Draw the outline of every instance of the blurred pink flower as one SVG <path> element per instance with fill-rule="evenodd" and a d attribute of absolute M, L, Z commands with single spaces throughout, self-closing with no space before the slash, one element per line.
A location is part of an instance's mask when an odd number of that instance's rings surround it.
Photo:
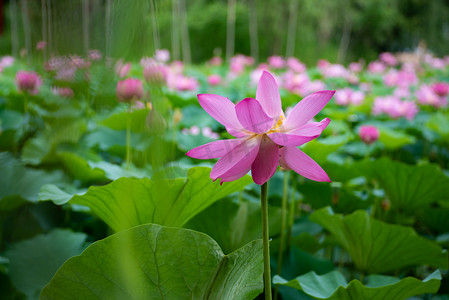
<path fill-rule="evenodd" d="M 195 136 L 200 134 L 201 131 L 199 127 L 195 125 L 191 127 L 189 131 L 190 134 Z"/>
<path fill-rule="evenodd" d="M 55 79 L 68 82 L 71 81 L 73 81 L 75 77 L 75 74 L 77 70 L 76 66 L 69 64 L 65 64 L 57 69 L 56 72 Z"/>
<path fill-rule="evenodd" d="M 223 61 L 221 57 L 215 56 L 210 59 L 209 64 L 212 66 L 218 66 L 222 65 Z"/>
<path fill-rule="evenodd" d="M 283 57 L 279 56 L 272 56 L 268 57 L 268 63 L 272 68 L 277 69 L 284 68 L 285 64 L 285 61 Z"/>
<path fill-rule="evenodd" d="M 222 80 L 220 75 L 216 74 L 213 74 L 208 76 L 207 80 L 209 84 L 210 85 L 215 86 L 220 84 Z"/>
<path fill-rule="evenodd" d="M 0 61 L 0 66 L 4 68 L 9 67 L 13 65 L 15 60 L 14 57 L 10 56 L 3 56 Z"/>
<path fill-rule="evenodd" d="M 238 75 L 242 73 L 244 70 L 246 66 L 250 66 L 254 64 L 254 58 L 250 57 L 240 54 L 237 55 L 231 58 L 230 63 L 230 70 L 234 75 Z"/>
<path fill-rule="evenodd" d="M 158 62 L 165 63 L 169 61 L 170 59 L 170 54 L 169 50 L 165 49 L 157 49 L 154 57 Z"/>
<path fill-rule="evenodd" d="M 73 56 L 70 56 L 70 61 L 71 65 L 72 65 L 77 68 L 80 69 L 86 68 L 90 67 L 90 63 L 91 62 L 87 61 L 79 56 L 75 55 L 71 55 Z"/>
<path fill-rule="evenodd" d="M 367 68 L 369 73 L 382 73 L 384 72 L 386 68 L 384 63 L 378 61 L 374 61 L 370 63 L 369 63 Z"/>
<path fill-rule="evenodd" d="M 127 78 L 129 79 L 122 80 L 117 83 L 116 94 L 119 101 L 124 102 L 130 102 L 134 100 L 139 100 L 144 97 L 142 96 L 144 95 L 143 84 L 141 80 L 133 78 Z"/>
<path fill-rule="evenodd" d="M 296 73 L 301 73 L 306 72 L 306 66 L 296 58 L 295 57 L 291 57 L 287 59 L 287 67 L 292 71 Z"/>
<path fill-rule="evenodd" d="M 96 49 L 91 49 L 93 50 L 89 50 L 88 56 L 90 60 L 97 61 L 102 59 L 102 55 L 100 51 Z"/>
<path fill-rule="evenodd" d="M 236 180 L 244 176 L 250 170 L 255 183 L 264 184 L 275 174 L 278 164 L 287 169 L 291 169 L 305 177 L 317 181 L 330 181 L 324 170 L 314 161 L 297 147 L 318 137 L 331 121 L 327 118 L 319 122 L 308 122 L 329 102 L 335 91 L 322 91 L 309 95 L 297 104 L 286 118 L 282 110 L 278 87 L 275 80 L 271 74 L 264 71 L 257 87 L 256 98 L 245 98 L 235 106 L 229 99 L 218 95 L 204 94 L 197 95 L 200 104 L 211 116 L 224 125 L 227 131 L 237 139 L 215 141 L 190 150 L 187 155 L 194 158 L 203 159 L 220 158 L 211 171 L 210 177 L 214 180 L 221 178 L 221 183 Z"/>
<path fill-rule="evenodd" d="M 38 90 L 38 88 L 42 85 L 42 81 L 38 74 L 36 72 L 30 71 L 18 71 L 16 74 L 16 83 L 18 90 L 32 94 L 37 94 Z"/>
<path fill-rule="evenodd" d="M 362 71 L 362 69 L 363 69 L 361 64 L 356 62 L 353 62 L 349 64 L 348 69 L 352 72 L 353 72 L 357 73 Z"/>
<path fill-rule="evenodd" d="M 196 90 L 199 86 L 198 82 L 195 78 L 191 77 L 184 76 L 183 74 L 176 74 L 170 73 L 167 78 L 167 85 L 170 89 L 174 90 L 183 91 L 192 91 Z"/>
<path fill-rule="evenodd" d="M 323 69 L 326 68 L 332 64 L 328 61 L 324 59 L 320 59 L 319 61 L 318 59 L 317 66 L 319 69 Z"/>
<path fill-rule="evenodd" d="M 359 127 L 359 132 L 358 130 L 359 136 L 363 142 L 367 144 L 371 144 L 378 140 L 380 134 L 378 128 L 374 126 L 370 125 L 363 125 Z"/>
<path fill-rule="evenodd" d="M 383 52 L 385 53 L 381 53 L 379 57 L 380 60 L 389 66 L 395 66 L 398 64 L 398 60 L 396 58 L 393 54 L 388 52 Z"/>
<path fill-rule="evenodd" d="M 44 41 L 39 41 L 38 43 L 37 41 L 36 48 L 37 50 L 41 50 L 45 49 L 46 45 L 46 42 Z"/>
<path fill-rule="evenodd" d="M 326 67 L 322 68 L 322 73 L 324 77 L 329 78 L 344 78 L 348 77 L 349 73 L 343 65 L 337 64 L 331 64 Z"/>
<path fill-rule="evenodd" d="M 129 72 L 131 68 L 131 63 L 126 63 L 124 64 L 122 59 L 119 59 L 116 64 L 115 67 L 115 71 L 117 75 L 121 78 L 126 77 Z"/>
<path fill-rule="evenodd" d="M 157 84 L 165 84 L 167 80 L 168 74 L 168 70 L 166 66 L 155 62 L 152 62 L 152 63 L 145 65 L 143 71 L 143 75 L 145 79 L 148 83 Z"/>
<path fill-rule="evenodd" d="M 74 94 L 73 90 L 69 87 L 52 87 L 51 89 L 52 93 L 58 96 L 66 98 L 71 98 L 75 95 Z"/>
<path fill-rule="evenodd" d="M 438 95 L 434 90 L 433 87 L 424 84 L 420 86 L 420 87 L 416 93 L 416 97 L 417 97 L 419 103 L 423 105 L 429 105 L 433 106 L 437 108 L 446 106 L 446 98 Z"/>
<path fill-rule="evenodd" d="M 375 98 L 374 103 L 372 110 L 372 115 L 386 114 L 395 119 L 400 117 L 404 117 L 409 120 L 412 120 L 419 110 L 415 102 L 409 101 L 401 101 L 398 97 L 394 96 L 387 96 L 385 97 L 379 97 Z"/>
<path fill-rule="evenodd" d="M 361 91 L 354 91 L 353 89 L 349 88 L 345 88 L 343 89 L 337 90 L 335 94 L 335 101 L 337 105 L 340 105 L 345 106 L 350 104 L 355 105 L 361 105 L 365 97 L 364 93 Z"/>
<path fill-rule="evenodd" d="M 449 85 L 448 83 L 440 82 L 438 83 L 434 83 L 432 86 L 432 90 L 438 95 L 442 97 L 444 97 L 448 95 L 449 93 Z"/>

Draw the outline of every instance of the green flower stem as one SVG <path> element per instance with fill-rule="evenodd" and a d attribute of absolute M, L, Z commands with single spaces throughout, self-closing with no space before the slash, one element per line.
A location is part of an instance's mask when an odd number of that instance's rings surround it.
<path fill-rule="evenodd" d="M 28 106 L 29 98 L 28 100 L 29 95 L 26 91 L 24 94 L 24 114 L 27 115 L 28 113 Z"/>
<path fill-rule="evenodd" d="M 288 215 L 288 220 L 287 241 L 287 249 L 290 249 L 291 245 L 292 234 L 292 230 L 294 222 L 295 217 L 296 199 L 296 192 L 297 178 L 293 172 L 292 181 L 292 189 L 291 198 Z"/>
<path fill-rule="evenodd" d="M 130 133 L 131 121 L 131 104 L 129 104 L 127 113 L 126 128 L 126 168 L 128 171 L 130 166 L 131 160 L 131 137 Z"/>
<path fill-rule="evenodd" d="M 272 300 L 271 285 L 271 277 L 270 262 L 269 239 L 268 213 L 267 192 L 267 183 L 264 183 L 261 187 L 261 209 L 262 217 L 263 239 L 263 246 L 264 268 L 264 291 L 266 300 Z"/>
<path fill-rule="evenodd" d="M 278 261 L 276 271 L 276 275 L 280 275 L 282 267 L 282 263 L 284 250 L 285 240 L 285 229 L 287 221 L 287 211 L 288 189 L 288 180 L 289 172 L 284 170 L 283 192 L 281 211 L 281 223 L 280 242 L 278 258 Z M 278 295 L 278 289 L 279 285 L 276 285 L 274 296 L 274 299 L 276 300 Z"/>

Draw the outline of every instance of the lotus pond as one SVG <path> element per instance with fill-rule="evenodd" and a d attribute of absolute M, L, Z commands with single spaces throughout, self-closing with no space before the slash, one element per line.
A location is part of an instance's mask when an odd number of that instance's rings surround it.
<path fill-rule="evenodd" d="M 345 66 L 322 60 L 308 67 L 296 58 L 273 57 L 256 65 L 253 58 L 237 54 L 226 64 L 218 56 L 201 65 L 187 65 L 171 60 L 169 51 L 159 49 L 154 57 L 144 57 L 140 62 L 112 61 L 93 49 L 88 56 L 58 56 L 31 68 L 22 60 L 3 56 L 0 65 L 0 294 L 2 299 L 264 299 L 271 287 L 274 299 L 449 299 L 448 263 L 449 233 L 449 59 L 425 55 L 411 62 L 386 52 L 370 63 L 355 62 Z"/>

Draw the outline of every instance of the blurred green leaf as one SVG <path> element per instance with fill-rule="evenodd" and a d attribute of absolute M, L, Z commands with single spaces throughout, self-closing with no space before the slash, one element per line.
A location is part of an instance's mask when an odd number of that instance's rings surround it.
<path fill-rule="evenodd" d="M 59 182 L 63 181 L 62 172 L 47 172 L 40 170 L 36 170 L 24 167 L 23 165 L 8 153 L 4 152 L 0 154 L 0 168 L 2 171 L 2 176 L 0 176 L 0 210 L 8 208 L 14 208 L 15 206 L 14 201 L 17 204 L 21 204 L 20 199 L 14 198 L 11 196 L 19 196 L 28 201 L 37 202 L 38 197 L 38 193 L 42 185 L 49 183 Z"/>
<path fill-rule="evenodd" d="M 44 235 L 39 235 L 31 239 L 23 241 L 13 245 L 6 253 L 6 257 L 10 259 L 9 270 L 9 275 L 14 286 L 20 291 L 27 295 L 28 299 L 38 299 L 42 288 L 48 283 L 61 265 L 70 257 L 80 254 L 84 247 L 87 235 L 83 233 L 75 233 L 69 230 L 56 229 L 49 233 Z"/>
<path fill-rule="evenodd" d="M 437 132 L 440 136 L 442 141 L 446 141 L 446 143 L 449 139 L 449 119 L 447 115 L 441 112 L 437 112 L 433 114 L 432 114 L 427 123 L 426 124 L 427 127 Z"/>
<path fill-rule="evenodd" d="M 380 133 L 379 137 L 379 141 L 383 143 L 387 149 L 391 149 L 392 150 L 400 148 L 406 145 L 415 143 L 416 141 L 415 137 L 412 136 L 400 131 L 390 129 L 386 127 L 379 127 L 379 131 Z"/>
<path fill-rule="evenodd" d="M 226 252 L 231 252 L 241 247 L 251 241 L 262 237 L 261 218 L 260 204 L 255 202 L 243 200 L 239 202 L 232 201 L 231 199 L 226 198 L 213 204 L 190 220 L 185 227 L 205 233 L 212 237 L 221 247 Z M 280 230 L 280 209 L 275 207 L 270 206 L 269 209 L 270 230 L 269 231 L 271 236 L 277 235 Z"/>
<path fill-rule="evenodd" d="M 288 281 L 278 276 L 274 276 L 273 283 L 291 287 L 303 291 L 316 299 L 337 300 L 359 300 L 363 299 L 378 300 L 390 299 L 399 300 L 403 300 L 413 296 L 428 293 L 436 293 L 441 283 L 441 273 L 437 270 L 422 281 L 412 277 L 407 277 L 401 280 L 395 277 L 376 275 L 369 276 L 367 279 L 367 285 L 363 285 L 359 280 L 352 280 L 349 284 L 341 273 L 337 271 L 333 271 L 323 275 L 318 275 L 314 272 L 307 273 L 292 280 Z"/>
<path fill-rule="evenodd" d="M 240 249 L 228 255 L 224 255 L 218 244 L 208 236 L 191 230 L 164 227 L 152 224 L 147 224 L 117 233 L 88 247 L 81 255 L 68 260 L 59 270 L 48 285 L 42 291 L 40 300 L 55 299 L 157 299 L 253 299 L 264 290 L 262 276 L 263 271 L 262 240 L 251 242 Z"/>
<path fill-rule="evenodd" d="M 190 169 L 186 178 L 159 180 L 121 178 L 107 185 L 99 187 L 90 187 L 85 195 L 75 195 L 69 203 L 83 205 L 91 208 L 93 212 L 113 229 L 118 231 L 146 223 L 152 223 L 176 227 L 181 227 L 194 216 L 216 201 L 242 189 L 251 182 L 250 176 L 246 176 L 238 180 L 221 185 L 218 181 L 214 182 L 209 178 L 210 168 L 196 167 Z"/>
<path fill-rule="evenodd" d="M 146 120 L 150 110 L 148 109 L 140 109 L 129 112 L 125 111 L 114 114 L 109 117 L 100 123 L 114 130 L 126 130 L 127 126 L 127 119 L 129 116 L 130 122 L 130 127 L 131 131 L 136 132 L 144 132 L 146 125 Z"/>
<path fill-rule="evenodd" d="M 364 211 L 357 211 L 345 217 L 339 214 L 335 214 L 330 208 L 324 208 L 314 212 L 310 217 L 310 220 L 316 222 L 328 230 L 344 249 L 346 249 L 359 270 L 371 273 L 383 273 L 392 271 L 397 269 L 420 265 L 428 265 L 438 268 L 448 268 L 448 253 L 435 243 L 420 236 L 411 228 L 402 226 L 389 224 L 373 219 Z"/>
<path fill-rule="evenodd" d="M 430 164 L 426 165 L 414 166 L 394 161 L 385 157 L 374 161 L 366 162 L 359 165 L 361 174 L 362 175 L 376 179 L 385 191 L 391 204 L 392 209 L 398 209 L 408 211 L 412 211 L 417 208 L 427 205 L 431 203 L 449 199 L 449 177 L 445 176 L 438 166 Z"/>

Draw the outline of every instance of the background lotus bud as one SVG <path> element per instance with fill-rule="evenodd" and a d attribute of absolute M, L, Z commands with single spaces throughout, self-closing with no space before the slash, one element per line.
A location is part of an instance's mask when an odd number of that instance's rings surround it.
<path fill-rule="evenodd" d="M 161 84 L 166 83 L 167 78 L 168 74 L 168 71 L 166 66 L 157 64 L 155 63 L 150 63 L 144 67 L 143 74 L 143 75 L 145 79 L 148 83 Z"/>
<path fill-rule="evenodd" d="M 44 41 L 40 41 L 36 44 L 36 48 L 37 50 L 41 50 L 45 49 L 46 45 L 46 42 Z"/>
<path fill-rule="evenodd" d="M 368 125 L 361 125 L 359 129 L 359 135 L 362 141 L 367 144 L 371 144 L 378 140 L 380 134 L 378 128 L 374 126 Z"/>
<path fill-rule="evenodd" d="M 213 75 L 208 76 L 208 83 L 213 86 L 219 85 L 221 82 L 221 78 L 220 76 L 216 74 L 211 74 Z"/>
<path fill-rule="evenodd" d="M 117 82 L 117 85 L 116 92 L 118 100 L 124 102 L 129 102 L 133 100 L 139 100 L 143 97 L 144 93 L 142 81 L 138 79 L 130 78 Z"/>
<path fill-rule="evenodd" d="M 173 115 L 173 121 L 174 125 L 175 125 L 179 124 L 183 117 L 182 111 L 178 108 L 175 108 Z"/>
<path fill-rule="evenodd" d="M 23 71 L 18 71 L 16 75 L 16 83 L 19 90 L 22 91 L 34 94 L 37 93 L 38 88 L 42 85 L 42 82 L 40 78 L 37 74 L 37 73 L 30 71 L 31 72 Z"/>

